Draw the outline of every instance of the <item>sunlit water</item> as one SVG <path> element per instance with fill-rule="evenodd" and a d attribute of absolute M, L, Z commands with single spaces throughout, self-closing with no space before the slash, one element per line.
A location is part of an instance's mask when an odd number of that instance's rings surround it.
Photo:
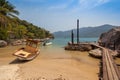
<path fill-rule="evenodd" d="M 77 61 L 82 61 L 80 62 L 87 63 L 93 65 L 95 64 L 95 66 L 97 61 L 98 63 L 98 59 L 95 59 L 89 56 L 88 52 L 73 51 L 68 51 L 64 50 L 64 48 L 70 40 L 69 38 L 57 38 L 53 40 L 52 41 L 53 44 L 48 46 L 41 46 L 40 49 L 41 49 L 41 53 L 40 58 L 47 59 L 73 59 Z M 83 41 L 87 42 L 85 41 L 90 42 L 97 41 L 98 38 L 81 38 L 80 41 L 85 42 Z"/>

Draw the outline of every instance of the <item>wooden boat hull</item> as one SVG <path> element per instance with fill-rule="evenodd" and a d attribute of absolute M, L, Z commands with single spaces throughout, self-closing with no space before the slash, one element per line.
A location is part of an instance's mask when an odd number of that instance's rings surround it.
<path fill-rule="evenodd" d="M 23 47 L 19 49 L 14 53 L 13 54 L 13 55 L 18 57 L 19 60 L 31 60 L 35 58 L 40 52 L 39 45 L 39 41 L 30 39 L 28 39 L 26 43 L 26 47 Z"/>
<path fill-rule="evenodd" d="M 19 51 L 25 49 L 23 48 L 17 51 L 12 55 L 17 56 L 18 59 L 21 60 L 32 60 L 37 57 L 40 53 L 40 50 L 39 50 L 31 56 L 27 57 L 25 57 L 21 55 L 23 53 Z M 31 54 L 33 53 L 28 53 L 28 52 L 26 53 Z M 20 52 L 17 54 L 15 53 Z M 23 52 L 24 54 L 24 51 Z"/>
<path fill-rule="evenodd" d="M 16 57 L 20 60 L 24 60 L 25 61 L 26 60 L 27 61 L 35 59 L 40 53 L 40 49 L 36 54 L 30 57 L 26 58 L 18 56 Z"/>

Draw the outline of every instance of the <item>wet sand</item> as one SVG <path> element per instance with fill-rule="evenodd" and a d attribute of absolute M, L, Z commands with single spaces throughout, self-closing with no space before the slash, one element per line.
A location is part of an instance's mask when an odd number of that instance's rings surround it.
<path fill-rule="evenodd" d="M 4 70 L 0 70 L 0 74 L 2 72 L 5 72 L 7 70 L 6 67 L 5 68 L 1 68 L 1 67 L 8 66 L 12 66 L 10 67 L 15 66 L 12 68 L 16 69 L 10 72 L 14 72 L 11 75 L 11 76 L 16 74 L 20 76 L 14 76 L 14 79 L 10 78 L 8 79 L 15 80 L 98 80 L 99 66 L 99 61 L 100 60 L 89 57 L 87 52 L 71 51 L 65 51 L 64 48 L 60 47 L 49 46 L 45 47 L 41 47 L 41 50 L 40 55 L 33 60 L 31 61 L 26 62 L 22 62 L 16 59 L 16 57 L 11 55 L 13 52 L 14 51 L 20 47 L 22 46 L 18 46 L 10 47 L 11 46 L 4 48 L 0 48 L 0 68 Z M 0 75 L 0 80 L 3 80 L 2 76 Z M 5 73 L 9 75 L 11 73 Z M 11 68 L 10 70 L 12 70 Z M 6 78 L 5 80 L 7 80 Z"/>

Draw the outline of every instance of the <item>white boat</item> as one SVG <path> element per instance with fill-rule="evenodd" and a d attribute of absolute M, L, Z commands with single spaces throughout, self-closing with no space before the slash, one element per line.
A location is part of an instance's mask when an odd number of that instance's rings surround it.
<path fill-rule="evenodd" d="M 51 42 L 47 42 L 42 45 L 44 46 L 51 45 L 53 43 Z"/>
<path fill-rule="evenodd" d="M 43 46 L 51 45 L 53 43 L 49 41 L 51 40 L 50 39 L 46 39 L 43 44 Z"/>

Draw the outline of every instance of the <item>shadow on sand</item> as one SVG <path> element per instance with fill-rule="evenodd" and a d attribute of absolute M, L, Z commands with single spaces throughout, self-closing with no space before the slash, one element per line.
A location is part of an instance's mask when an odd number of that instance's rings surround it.
<path fill-rule="evenodd" d="M 30 61 L 22 61 L 17 58 L 16 59 L 10 62 L 9 64 L 22 64 Z"/>

